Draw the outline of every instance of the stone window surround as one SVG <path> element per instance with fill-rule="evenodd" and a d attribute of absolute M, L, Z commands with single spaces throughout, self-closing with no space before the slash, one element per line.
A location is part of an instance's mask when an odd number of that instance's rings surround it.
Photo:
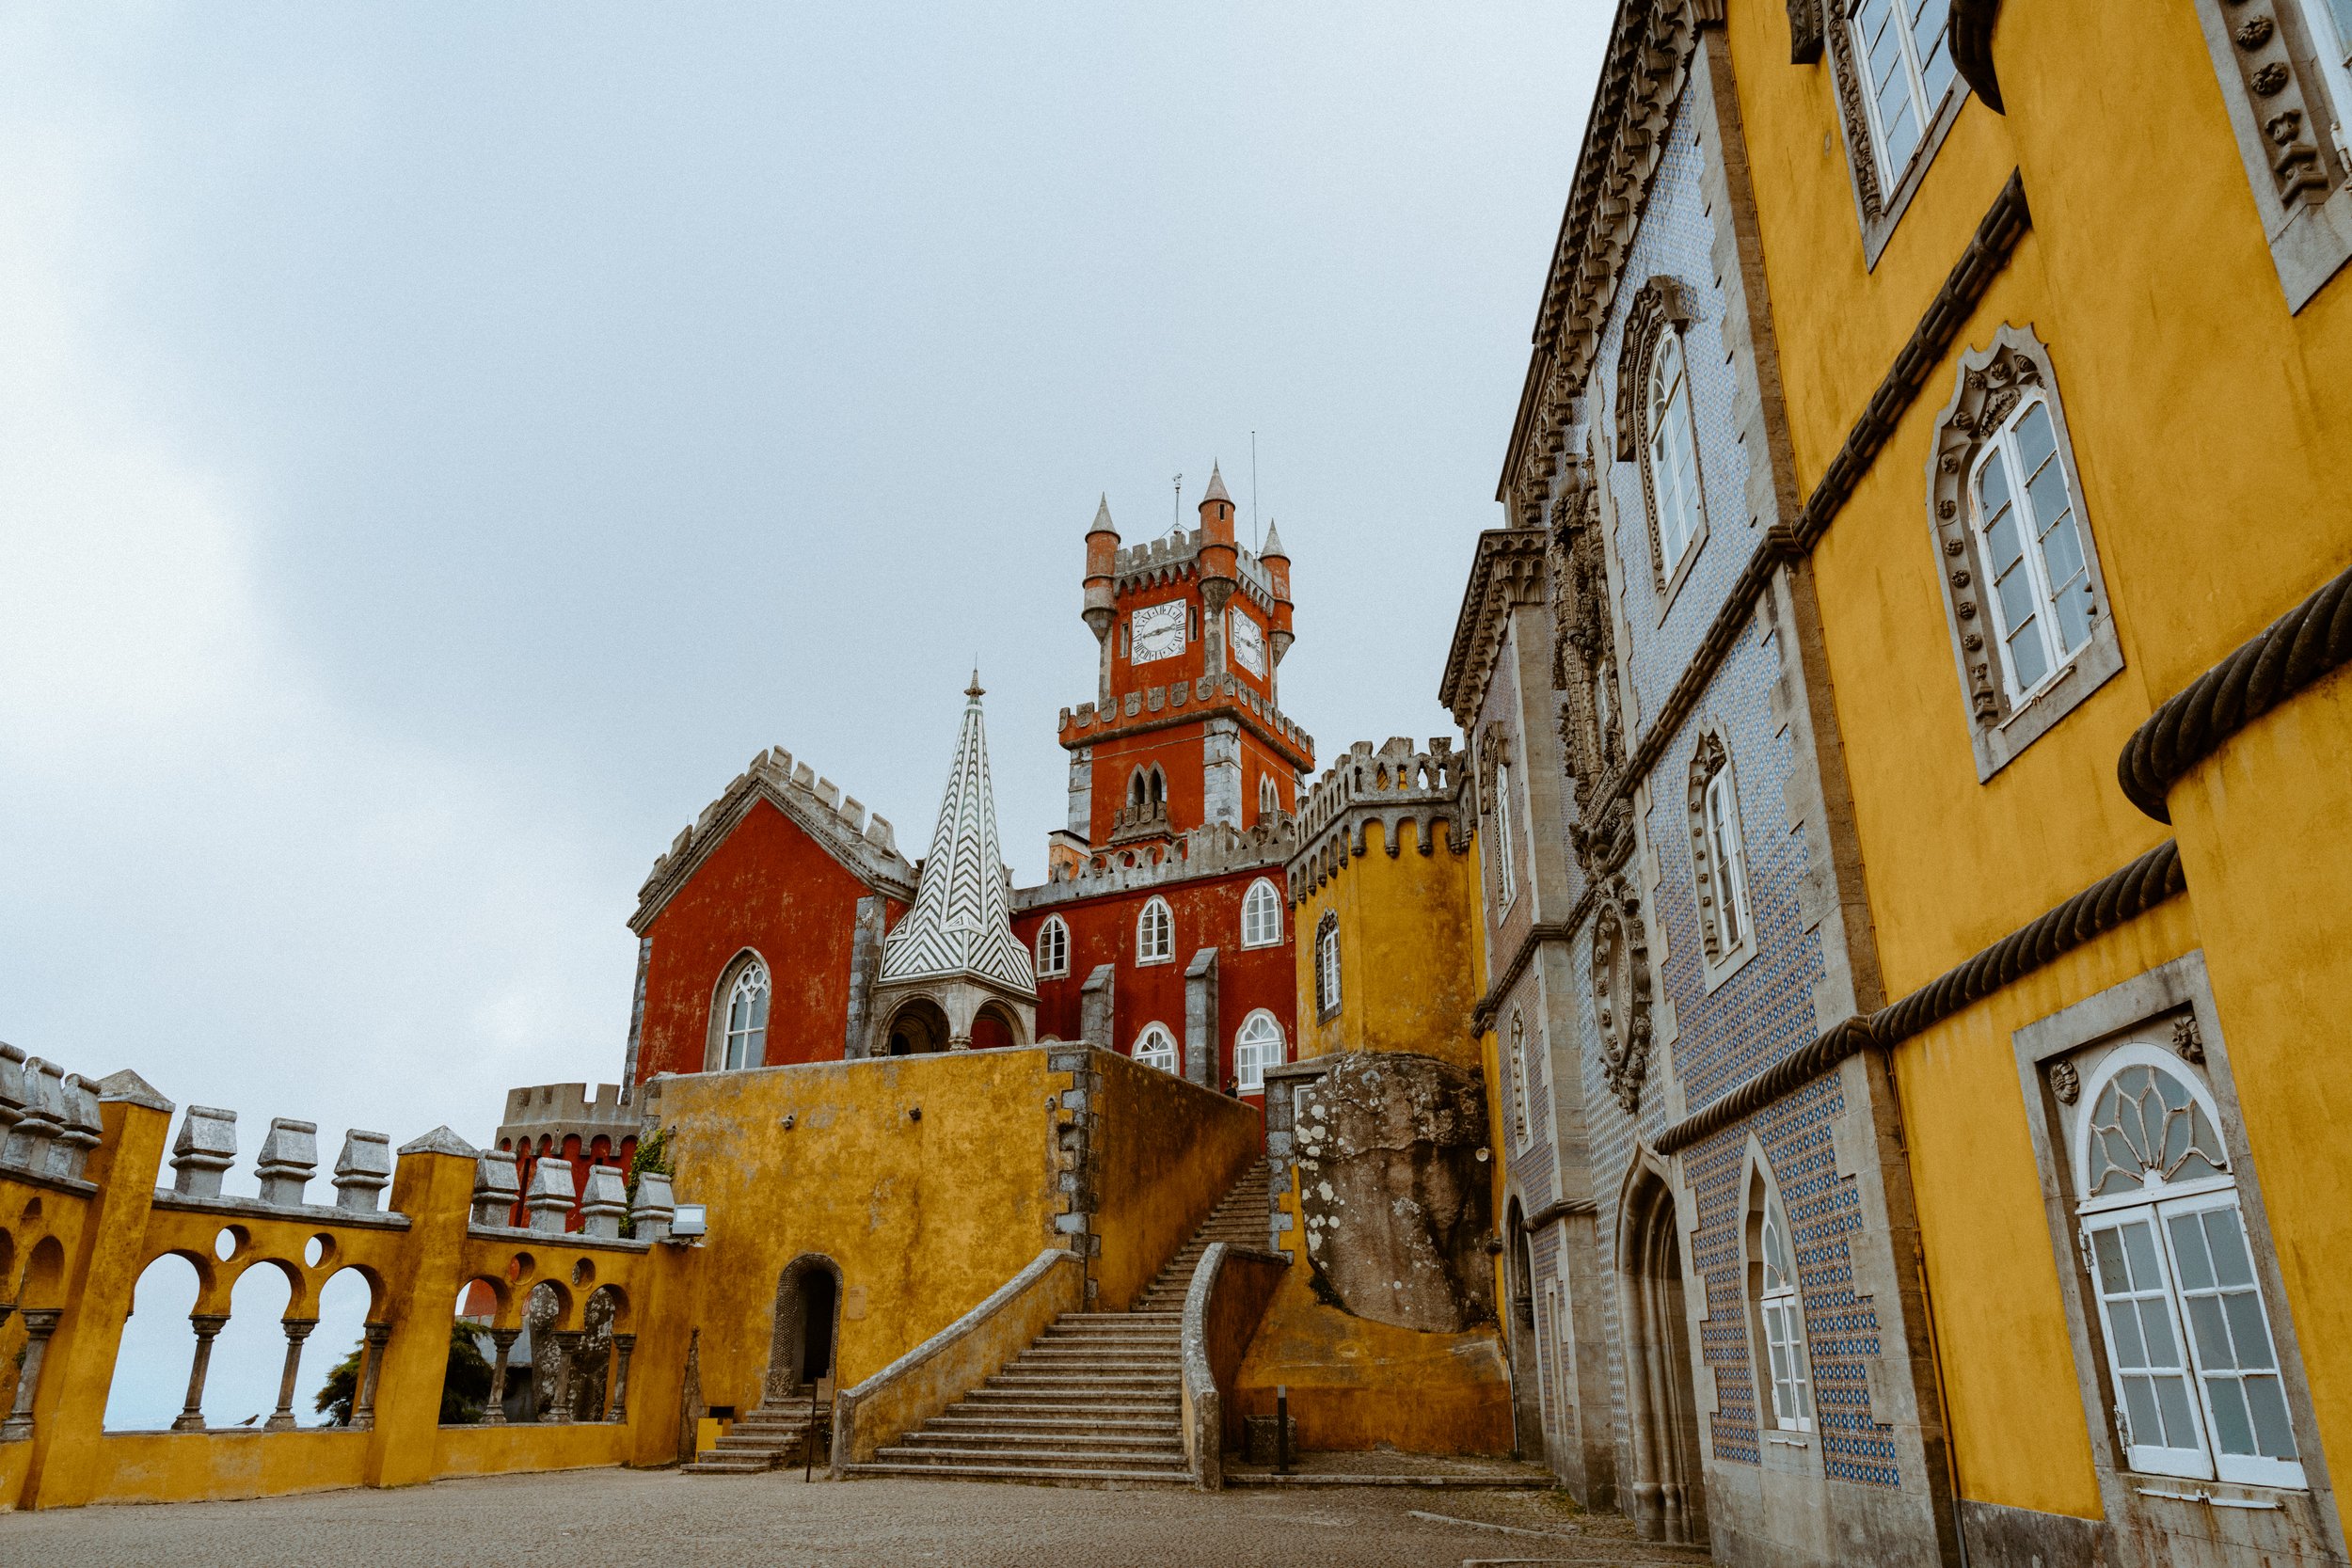
<path fill-rule="evenodd" d="M 1761 1449 L 1810 1450 L 1820 1420 L 1817 1384 L 1812 1365 L 1809 1326 L 1806 1321 L 1802 1272 L 1795 1267 L 1796 1241 L 1773 1170 L 1754 1131 L 1747 1135 L 1740 1185 L 1739 1283 L 1748 1347 L 1756 1435 Z M 1772 1395 L 1770 1355 L 1760 1313 L 1760 1255 L 1757 1250 L 1761 1212 L 1776 1213 L 1796 1294 L 1799 1347 L 1805 1358 L 1805 1393 L 1811 1411 L 1801 1428 L 1780 1428 Z M 1763 1210 L 1756 1208 L 1754 1196 L 1761 1188 Z"/>
<path fill-rule="evenodd" d="M 1337 1016 L 1341 1006 L 1342 981 L 1338 937 L 1338 920 L 1335 911 L 1326 910 L 1316 927 L 1313 954 L 1317 1022 L 1327 1022 Z"/>
<path fill-rule="evenodd" d="M 2352 129 L 2352 105 L 2329 104 L 2326 76 L 2317 67 L 2301 7 L 2293 0 L 2194 0 L 2194 8 L 2211 55 L 2219 91 L 2289 310 L 2296 314 L 2352 258 L 2352 173 L 2326 133 L 2313 134 L 2321 104 L 2329 107 L 2331 120 Z M 2276 147 L 2265 129 L 2275 126 L 2287 137 Z"/>
<path fill-rule="evenodd" d="M 1284 897 L 1273 880 L 1259 877 L 1245 892 L 1242 903 L 1241 940 L 1240 944 L 1245 950 L 1279 946 L 1282 941 Z M 1251 899 L 1257 895 L 1262 888 L 1273 906 L 1274 936 L 1263 941 L 1253 942 L 1248 939 L 1248 914 Z"/>
<path fill-rule="evenodd" d="M 1615 423 L 1616 460 L 1634 463 L 1640 478 L 1652 584 L 1658 597 L 1658 621 L 1661 626 L 1711 533 L 1702 449 L 1697 431 L 1695 372 L 1697 357 L 1690 352 L 1687 328 L 1700 319 L 1698 292 L 1678 278 L 1658 274 L 1645 282 L 1629 306 L 1617 361 Z M 1651 358 L 1667 332 L 1682 340 L 1685 410 L 1691 425 L 1696 523 L 1670 574 L 1665 563 L 1649 450 L 1646 388 Z"/>
<path fill-rule="evenodd" d="M 2012 1041 L 2096 1477 L 2107 1523 L 2119 1537 L 2169 1535 L 2185 1547 L 2202 1546 L 2194 1560 L 2253 1561 L 2258 1543 L 2278 1551 L 2279 1513 L 2308 1555 L 2343 1557 L 2346 1551 L 2288 1296 L 2272 1239 L 2260 1175 L 2249 1142 L 2201 950 L 2193 950 L 2013 1031 Z M 2074 1242 L 2077 1218 L 2069 1145 L 2059 1127 L 2068 1113 L 2052 1089 L 2049 1070 L 2062 1060 L 2153 1026 L 2169 1036 L 2168 1019 L 2192 1019 L 2201 1049 L 2203 1080 L 2222 1110 L 2220 1132 L 2237 1180 L 2238 1200 L 2289 1398 L 2307 1482 L 2304 1491 L 2217 1481 L 2187 1481 L 2124 1468 L 2111 1415 L 2105 1341 L 2093 1339 L 2095 1299 Z M 2219 1507 L 2195 1500 L 2200 1493 L 2223 1501 Z"/>
<path fill-rule="evenodd" d="M 1745 864 L 1734 868 L 1740 938 L 1728 951 L 1719 949 L 1719 934 L 1700 899 L 1712 892 L 1711 838 L 1708 831 L 1705 798 L 1708 786 L 1718 772 L 1729 772 L 1738 852 L 1744 862 L 1747 840 L 1736 767 L 1722 721 L 1710 717 L 1700 722 L 1692 751 L 1687 803 L 1691 838 L 1693 902 L 1700 934 L 1703 992 L 1709 994 L 1752 960 L 1758 951 L 1753 898 L 1748 893 Z"/>
<path fill-rule="evenodd" d="M 1039 927 L 1036 943 L 1037 958 L 1037 974 L 1041 977 L 1066 976 L 1070 972 L 1070 933 L 1066 923 L 1057 915 L 1050 915 Z M 1060 962 L 1052 966 L 1046 960 L 1046 936 L 1054 930 L 1059 930 L 1060 938 L 1057 947 Z"/>
<path fill-rule="evenodd" d="M 1930 542 L 1979 783 L 1983 784 L 2123 668 L 2123 659 L 2090 511 L 2050 353 L 2031 326 L 2003 323 L 1984 348 L 1965 350 L 1957 358 L 1951 399 L 1937 417 L 1925 467 Z M 2001 388 L 1987 393 L 1987 369 L 2031 365 L 2031 387 L 2047 404 L 2058 439 L 2058 458 L 2072 494 L 2095 608 L 2090 638 L 2033 696 L 2010 710 L 2002 681 L 1991 677 L 2001 655 L 1984 644 L 1992 625 L 1982 598 L 1988 582 L 1974 525 L 1971 476 L 1983 443 L 1979 434 L 1963 428 Z M 1973 669 L 1984 664 L 1994 707 L 1986 717 Z"/>
<path fill-rule="evenodd" d="M 1851 14 L 1855 0 L 1806 0 L 1826 8 L 1822 26 L 1851 183 L 1860 223 L 1866 272 L 1873 269 L 1971 93 L 1966 80 L 1957 73 L 1890 194 L 1881 189 L 1873 130 L 1857 64 Z"/>
<path fill-rule="evenodd" d="M 747 944 L 733 954 L 722 969 L 714 986 L 707 1022 L 706 1052 L 702 1069 L 706 1071 L 728 1070 L 723 1067 L 726 1037 L 726 1010 L 733 986 L 739 975 L 755 963 L 768 974 L 770 985 L 771 1024 L 774 1004 L 775 970 L 758 950 Z M 765 1029 L 761 1044 L 762 1062 L 751 1066 L 765 1065 Z"/>
<path fill-rule="evenodd" d="M 1511 1101 L 1513 1145 L 1515 1151 L 1523 1151 L 1533 1145 L 1534 1134 L 1533 1099 L 1530 1089 L 1524 1015 L 1515 1006 L 1511 1017 L 1507 1069 L 1511 1077 Z"/>
<path fill-rule="evenodd" d="M 1136 916 L 1136 967 L 1173 963 L 1176 947 L 1172 911 L 1165 898 L 1155 895 L 1147 900 Z M 1167 939 L 1165 949 L 1154 955 L 1150 954 L 1145 939 L 1145 927 L 1155 909 L 1165 925 Z"/>

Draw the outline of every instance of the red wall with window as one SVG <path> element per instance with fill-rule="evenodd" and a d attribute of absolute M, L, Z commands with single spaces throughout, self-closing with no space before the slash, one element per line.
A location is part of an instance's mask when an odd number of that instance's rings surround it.
<path fill-rule="evenodd" d="M 858 901 L 872 890 L 772 803 L 759 800 L 661 909 L 645 934 L 651 938 L 639 1058 L 639 1081 L 661 1071 L 685 1072 L 703 1070 L 716 986 L 730 961 L 748 946 L 768 963 L 772 984 L 763 1065 L 837 1060 L 844 1057 L 851 954 Z M 893 898 L 885 902 L 884 923 L 895 924 L 906 906 Z"/>

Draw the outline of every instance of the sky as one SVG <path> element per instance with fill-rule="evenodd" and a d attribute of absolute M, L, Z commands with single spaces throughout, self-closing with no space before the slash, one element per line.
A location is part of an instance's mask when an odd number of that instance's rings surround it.
<path fill-rule="evenodd" d="M 315 1120 L 326 1168 L 349 1126 L 488 1139 L 509 1086 L 618 1077 L 627 1036 L 635 891 L 668 841 L 762 749 L 779 743 L 893 821 L 910 857 L 923 853 L 973 663 L 984 680 L 1002 839 L 1019 879 L 1038 880 L 1067 779 L 1055 714 L 1092 696 L 1095 644 L 1079 617 L 1084 531 L 1103 493 L 1129 543 L 1164 532 L 1219 461 L 1245 521 L 1279 519 L 1293 560 L 1297 641 L 1280 670 L 1282 703 L 1328 761 L 1353 740 L 1451 733 L 1436 693 L 1476 531 L 1502 521 L 1493 495 L 1609 16 L 1604 3 L 930 7 L 841 6 L 11 6 L 0 11 L 0 1037 L 92 1078 L 131 1067 L 171 1099 L 240 1113 L 240 1193 L 272 1116 Z"/>

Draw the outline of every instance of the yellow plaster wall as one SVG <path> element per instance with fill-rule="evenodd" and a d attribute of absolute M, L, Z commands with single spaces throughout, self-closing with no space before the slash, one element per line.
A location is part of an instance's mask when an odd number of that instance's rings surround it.
<path fill-rule="evenodd" d="M 1108 1052 L 1091 1052 L 1089 1055 L 1100 1076 L 1100 1122 L 1094 1133 L 1100 1254 L 1092 1265 L 1099 1310 L 1127 1310 L 1251 1163 L 1263 1157 L 1262 1125 L 1258 1108 Z"/>
<path fill-rule="evenodd" d="M 1415 830 L 1400 831 L 1398 853 L 1389 855 L 1383 825 L 1375 820 L 1365 825 L 1365 854 L 1351 857 L 1339 873 L 1302 903 L 1295 917 L 1300 1057 L 1357 1051 L 1398 1051 L 1432 1055 L 1467 1069 L 1478 1066 L 1477 1051 L 1468 1033 L 1468 1018 L 1484 984 L 1477 930 L 1475 861 L 1447 848 L 1442 827 L 1429 854 L 1421 854 Z M 1333 1019 L 1317 1021 L 1313 936 L 1327 909 L 1338 911 L 1342 964 L 1342 1005 Z"/>
<path fill-rule="evenodd" d="M 100 1440 L 103 1463 L 97 1481 L 85 1501 L 96 1503 L 191 1499 L 240 1499 L 356 1486 L 366 1482 L 371 1434 L 366 1432 L 306 1430 L 278 1434 L 245 1431 L 202 1433 L 108 1433 Z"/>

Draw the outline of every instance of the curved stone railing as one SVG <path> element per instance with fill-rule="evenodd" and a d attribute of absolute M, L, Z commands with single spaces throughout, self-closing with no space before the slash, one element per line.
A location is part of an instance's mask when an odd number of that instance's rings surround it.
<path fill-rule="evenodd" d="M 868 1378 L 835 1397 L 832 1471 L 840 1480 L 850 1465 L 871 1460 L 880 1449 L 941 1413 L 1031 1345 L 1057 1317 L 1084 1306 L 1085 1264 L 1077 1251 L 1049 1246 L 1008 1282 L 954 1323 Z"/>
<path fill-rule="evenodd" d="M 1221 1490 L 1225 1435 L 1225 1392 L 1232 1386 L 1248 1346 L 1290 1259 L 1286 1254 L 1241 1248 L 1220 1242 L 1210 1244 L 1197 1267 L 1187 1293 L 1182 1326 L 1181 1418 L 1186 1462 L 1197 1489 Z"/>

